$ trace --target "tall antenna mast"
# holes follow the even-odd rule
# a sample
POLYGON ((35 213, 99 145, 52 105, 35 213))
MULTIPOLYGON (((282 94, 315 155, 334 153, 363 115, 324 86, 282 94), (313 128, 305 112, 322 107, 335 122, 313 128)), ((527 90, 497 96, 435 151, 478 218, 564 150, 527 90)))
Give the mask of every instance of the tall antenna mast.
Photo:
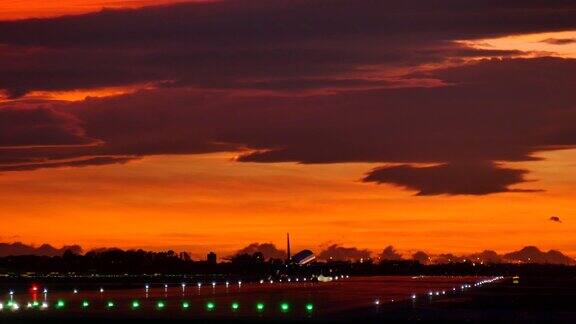
POLYGON ((287 262, 290 262, 291 258, 290 243, 290 237, 288 232, 287 235, 287 262))

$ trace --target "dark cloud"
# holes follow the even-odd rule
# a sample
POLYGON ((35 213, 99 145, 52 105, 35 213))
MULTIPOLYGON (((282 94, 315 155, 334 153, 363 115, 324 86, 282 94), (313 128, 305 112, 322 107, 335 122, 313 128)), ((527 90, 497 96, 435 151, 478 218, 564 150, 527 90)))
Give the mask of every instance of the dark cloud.
POLYGON ((21 45, 74 47, 79 46, 113 46, 122 47, 187 41, 193 44, 216 47, 228 46, 265 45, 306 40, 317 40, 368 35, 409 35, 415 33, 423 33, 434 39, 464 39, 470 37, 478 38, 517 33, 552 31, 574 27, 574 3, 558 0, 545 1, 529 0, 465 2, 454 0, 435 1, 411 0, 400 2, 378 2, 367 0, 273 1, 255 0, 231 0, 229 1, 179 4, 169 6, 149 7, 137 10, 109 10, 77 16, 69 16, 46 19, 33 19, 0 23, 0 42, 21 45))
POLYGON ((0 151, 0 161, 45 159, 50 161, 90 156, 141 156, 153 154, 188 154, 249 149, 237 159, 241 162, 280 162, 291 161, 305 163, 378 162, 403 163, 374 169, 366 176, 365 181, 394 183, 427 194, 482 194, 512 190, 510 186, 525 181, 525 171, 502 166, 494 161, 531 161, 533 152, 576 144, 576 135, 572 126, 576 120, 576 111, 573 105, 576 95, 571 89, 576 85, 576 64, 574 60, 555 58, 534 59, 486 60, 474 64, 435 71, 427 75, 452 84, 448 86, 381 89, 306 96, 242 95, 226 92, 207 92, 173 88, 144 91, 117 97, 87 100, 83 102, 52 107, 79 120, 86 135, 101 142, 93 147, 0 151), (416 166, 412 163, 430 163, 434 166, 416 166))
POLYGON ((412 258, 413 260, 425 265, 430 263, 431 262, 431 258, 426 252, 422 251, 416 251, 412 256, 412 258))
POLYGON ((82 167, 97 166, 115 164, 123 164, 138 158, 134 157, 107 156, 99 156, 95 157, 89 157, 82 159, 55 162, 53 161, 42 161, 22 163, 0 165, 0 171, 27 171, 45 168, 54 168, 77 167, 82 167))
MULTIPOLYGON (((146 83, 183 84, 210 88, 235 87, 241 88, 252 87, 279 90, 297 87, 349 87, 351 82, 337 82, 327 79, 332 76, 357 75, 377 67, 384 70, 475 56, 506 56, 519 54, 514 51, 472 49, 454 41, 521 33, 551 31, 576 27, 575 6, 559 0, 544 4, 535 0, 529 2, 516 0, 506 4, 498 1, 460 3, 456 0, 443 1, 441 5, 434 1, 412 0, 404 3, 378 2, 369 0, 299 1, 232 0, 203 3, 191 3, 131 10, 109 10, 84 15, 5 22, 0 22, 0 44, 5 44, 0 56, 0 86, 12 97, 19 97, 33 90, 65 90, 146 83), (306 77, 324 81, 309 81, 295 84, 292 80, 306 77)), ((369 80, 351 83, 356 87, 369 80)))
POLYGON ((421 195, 450 194, 484 194, 510 191, 528 178, 525 171, 504 166, 504 162, 533 160, 534 152, 575 145, 576 60, 557 58, 512 58, 522 53, 511 51, 474 49, 456 41, 523 33, 565 30, 576 27, 576 5, 565 1, 510 1, 464 2, 455 0, 387 2, 366 0, 308 1, 264 1, 256 0, 184 4, 133 10, 106 11, 84 15, 0 23, 0 87, 15 99, 35 90, 66 90, 149 84, 151 90, 101 99, 92 98, 71 104, 55 103, 38 108, 0 110, 0 170, 29 170, 37 168, 121 163, 143 156, 158 154, 191 154, 225 151, 242 151, 238 162, 289 162, 310 163, 370 162, 384 164, 365 175, 364 182, 389 183, 417 191, 421 195), (449 68, 423 69, 433 62, 437 67, 450 62, 449 68), (480 57, 496 58, 477 61, 467 59, 480 57))
POLYGON ((29 255, 52 256, 61 256, 65 251, 69 250, 76 254, 82 253, 82 248, 77 245, 64 246, 58 249, 48 244, 44 244, 40 246, 36 247, 32 245, 24 244, 20 242, 13 243, 0 243, 0 257, 22 255, 29 255))
POLYGON ((87 137, 84 132, 79 120, 73 116, 62 112, 47 108, 38 108, 22 109, 12 107, 0 108, 0 149, 5 148, 25 146, 78 145, 92 144, 95 140, 87 137))
POLYGON ((565 45, 572 44, 576 43, 576 38, 548 38, 543 40, 540 42, 554 45, 565 45))
POLYGON ((398 260, 402 260, 402 255, 396 251, 394 247, 390 245, 385 248, 379 256, 380 260, 393 261, 398 260))
POLYGON ((372 170, 363 180, 367 182, 388 183, 404 187, 412 190, 416 190, 418 195, 460 194, 479 195, 500 192, 512 191, 508 186, 526 181, 522 178, 526 171, 522 170, 503 168, 497 166, 491 163, 481 164, 476 163, 472 165, 450 164, 445 164, 437 166, 425 167, 414 167, 406 165, 387 167, 383 167, 372 170))
POLYGON ((547 263, 552 264, 561 264, 572 265, 576 264, 576 260, 556 250, 550 250, 547 252, 542 251, 534 246, 527 246, 520 250, 508 253, 503 255, 503 259, 510 262, 535 263, 539 263, 543 264, 547 263))
POLYGON ((265 259, 273 258, 276 259, 286 259, 287 256, 286 251, 278 249, 274 244, 270 243, 251 243, 251 244, 242 249, 237 251, 236 255, 245 254, 253 255, 253 254, 258 252, 262 253, 265 259))
POLYGON ((551 221, 560 223, 562 222, 560 218, 561 217, 556 216, 552 216, 548 219, 551 221))
POLYGON ((334 244, 329 246, 318 254, 318 259, 325 260, 353 261, 357 261, 361 259, 366 259, 370 258, 370 251, 366 249, 359 249, 355 247, 345 247, 334 244))

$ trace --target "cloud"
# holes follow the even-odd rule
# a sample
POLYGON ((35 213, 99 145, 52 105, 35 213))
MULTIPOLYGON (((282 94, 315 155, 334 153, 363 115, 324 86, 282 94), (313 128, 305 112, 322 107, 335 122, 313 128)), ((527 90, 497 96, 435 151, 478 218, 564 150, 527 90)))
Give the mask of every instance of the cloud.
POLYGON ((366 249, 359 249, 355 247, 345 247, 334 244, 329 246, 318 254, 318 259, 325 260, 353 261, 357 261, 361 259, 366 259, 370 258, 370 251, 366 249))
POLYGON ((454 84, 450 86, 381 89, 306 96, 241 95, 227 92, 207 92, 173 88, 149 90, 116 97, 93 99, 66 105, 53 104, 51 109, 74 116, 87 137, 96 139, 101 144, 90 147, 0 151, 0 161, 77 159, 88 156, 114 156, 127 157, 157 154, 190 154, 224 151, 244 151, 236 161, 265 163, 290 161, 305 163, 370 162, 396 163, 371 170, 363 181, 397 184, 424 194, 481 194, 510 191, 512 185, 526 181, 526 171, 503 166, 495 161, 520 161, 533 160, 532 153, 538 151, 576 144, 576 135, 572 126, 576 119, 576 110, 572 104, 576 97, 571 87, 576 85, 576 64, 574 60, 555 58, 486 60, 469 65, 438 70, 428 76, 454 84), (537 79, 529 76, 539 71, 543 71, 537 79), (434 164, 426 167, 412 165, 415 163, 434 164))
POLYGON ((107 156, 98 156, 96 157, 89 157, 82 159, 54 162, 38 162, 36 163, 32 162, 2 165, 0 165, 0 171, 27 171, 45 168, 54 168, 77 167, 81 167, 98 166, 114 164, 123 164, 138 158, 133 157, 107 156))
POLYGON ((263 254, 265 259, 273 258, 276 259, 286 259, 287 256, 286 251, 278 249, 274 244, 270 243, 251 243, 251 244, 240 250, 236 252, 236 255, 245 254, 253 255, 255 253, 259 252, 263 254))
POLYGON ((389 261, 398 260, 402 260, 402 255, 395 250, 393 246, 390 245, 385 248, 379 256, 380 260, 391 260, 389 261))
POLYGON ((511 262, 534 263, 538 263, 545 264, 543 263, 572 265, 576 264, 576 260, 570 257, 565 255, 559 251, 555 250, 550 250, 547 252, 542 251, 534 246, 527 246, 520 250, 508 253, 503 255, 503 259, 511 262))
POLYGON ((431 260, 431 258, 426 252, 422 251, 417 251, 412 255, 412 259, 415 261, 419 262, 421 264, 429 264, 431 260))
POLYGON ((541 41, 539 42, 555 45, 565 45, 572 44, 576 43, 576 38, 548 38, 541 41))
POLYGON ((148 44, 152 41, 163 42, 189 41, 195 44, 218 46, 238 46, 243 43, 269 46, 281 42, 326 39, 355 36, 366 34, 371 36, 424 33, 435 39, 459 39, 472 36, 479 38, 507 34, 568 29, 574 26, 574 4, 559 0, 543 2, 535 0, 515 0, 504 3, 496 1, 465 3, 454 0, 446 0, 443 7, 424 0, 411 0, 400 3, 383 3, 366 0, 345 0, 337 1, 323 0, 312 2, 300 0, 293 1, 232 0, 221 2, 188 3, 145 8, 134 10, 107 10, 95 13, 46 19, 32 19, 0 23, 0 42, 22 45, 74 47, 72 46, 136 46, 148 44))
POLYGON ((55 145, 87 145, 95 142, 95 140, 87 137, 81 125, 79 120, 72 115, 52 109, 39 107, 35 108, 22 109, 13 107, 0 108, 0 149, 23 147, 48 146, 55 145))
POLYGON ((417 195, 461 194, 478 195, 500 192, 512 191, 509 186, 515 184, 520 183, 525 181, 523 176, 527 171, 514 169, 502 168, 490 163, 482 165, 476 164, 471 165, 451 164, 446 164, 428 167, 414 167, 407 165, 375 168, 362 180, 366 182, 388 183, 400 186, 417 191, 417 195))
POLYGON ((20 242, 16 242, 12 243, 0 243, 0 257, 22 255, 28 255, 51 256, 61 256, 65 251, 69 250, 76 254, 80 254, 82 252, 82 248, 77 245, 64 246, 59 249, 52 246, 48 244, 44 244, 40 246, 36 247, 32 245, 28 245, 20 242))
POLYGON ((555 216, 551 216, 549 219, 550 221, 555 222, 561 223, 562 222, 560 218, 561 217, 555 216))
POLYGON ((0 41, 5 47, 0 55, 0 86, 15 98, 35 90, 66 90, 141 84, 185 84, 208 88, 237 87, 241 88, 288 89, 307 87, 339 87, 358 86, 371 81, 360 77, 376 67, 393 73, 399 67, 409 67, 475 56, 513 56, 519 52, 496 50, 478 50, 454 41, 531 32, 543 32, 576 27, 574 6, 561 1, 553 1, 544 5, 535 1, 528 3, 518 0, 505 4, 495 2, 462 4, 455 0, 448 0, 441 8, 427 1, 413 0, 400 4, 365 0, 321 1, 231 1, 189 3, 129 10, 110 10, 82 15, 6 22, 0 22, 0 41), (334 82, 332 76, 347 76, 354 81, 334 82), (301 78, 318 79, 324 83, 312 80, 296 83, 290 81, 301 78))
POLYGON ((0 88, 16 99, 37 90, 54 91, 134 86, 148 89, 125 95, 67 103, 49 102, 27 110, 20 107, 27 98, 13 101, 0 120, 8 120, 0 132, 0 171, 29 170, 46 167, 82 166, 121 163, 154 154, 192 154, 227 151, 240 152, 238 162, 272 163, 277 162, 319 163, 366 162, 383 164, 365 175, 364 182, 393 184, 426 195, 486 194, 515 191, 514 185, 527 181, 527 171, 505 166, 505 162, 534 160, 534 152, 575 145, 576 60, 553 57, 518 58, 519 51, 478 50, 456 41, 576 28, 576 5, 562 1, 464 2, 449 0, 441 8, 433 2, 416 0, 395 3, 364 0, 314 1, 238 1, 233 0, 102 12, 83 15, 0 23, 0 88))

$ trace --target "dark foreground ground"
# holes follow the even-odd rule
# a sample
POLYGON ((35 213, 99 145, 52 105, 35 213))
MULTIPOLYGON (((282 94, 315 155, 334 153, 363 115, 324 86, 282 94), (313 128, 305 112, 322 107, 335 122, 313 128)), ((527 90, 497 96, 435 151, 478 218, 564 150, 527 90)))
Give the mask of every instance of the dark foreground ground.
POLYGON ((127 318, 105 317, 93 318, 77 317, 64 317, 56 315, 53 317, 39 316, 35 314, 0 314, 0 323, 166 323, 200 322, 205 323, 227 322, 231 321, 243 323, 266 322, 371 322, 377 323, 386 322, 435 322, 439 323, 454 322, 479 323, 487 322, 510 323, 576 323, 576 278, 564 278, 521 277, 517 284, 510 279, 478 288, 471 289, 462 293, 430 298, 422 297, 414 301, 404 301, 361 309, 333 315, 328 318, 320 318, 316 317, 296 319, 292 318, 267 319, 257 318, 223 318, 215 320, 210 318, 182 319, 162 317, 154 318, 127 318))
POLYGON ((532 277, 521 277, 516 285, 511 278, 495 284, 471 290, 463 294, 438 299, 431 301, 421 301, 413 306, 396 307, 392 306, 388 307, 378 314, 372 314, 365 319, 377 322, 381 320, 437 322, 441 323, 450 322, 482 323, 487 322, 510 323, 576 323, 576 278, 532 277))

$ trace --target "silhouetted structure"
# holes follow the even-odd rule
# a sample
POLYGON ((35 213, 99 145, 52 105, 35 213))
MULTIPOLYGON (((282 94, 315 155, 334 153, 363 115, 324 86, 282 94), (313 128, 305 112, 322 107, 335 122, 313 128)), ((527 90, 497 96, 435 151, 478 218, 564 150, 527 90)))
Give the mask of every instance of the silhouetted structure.
POLYGON ((209 252, 207 255, 207 263, 213 265, 217 264, 217 257, 216 253, 212 252, 209 252))
POLYGON ((291 259, 290 241, 290 237, 288 232, 287 234, 287 256, 286 263, 290 263, 291 259))
POLYGON ((181 259, 185 261, 191 261, 191 258, 189 253, 185 252, 180 252, 179 256, 180 258, 181 259))

